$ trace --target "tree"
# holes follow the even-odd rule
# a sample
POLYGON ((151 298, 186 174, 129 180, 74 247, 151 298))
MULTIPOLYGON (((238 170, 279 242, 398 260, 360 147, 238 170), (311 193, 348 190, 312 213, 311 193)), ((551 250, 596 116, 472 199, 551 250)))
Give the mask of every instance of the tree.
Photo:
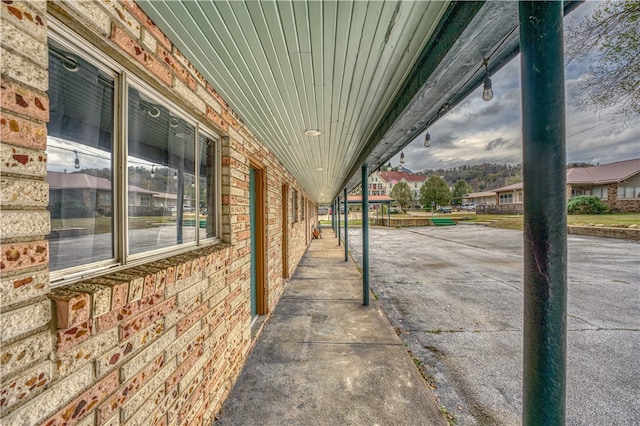
POLYGON ((590 57, 594 58, 589 67, 589 73, 581 80, 577 91, 574 95, 573 102, 578 109, 595 111, 613 108, 610 113, 612 119, 620 123, 622 129, 634 123, 640 113, 640 39, 640 0, 610 0, 595 10, 591 17, 587 16, 581 21, 576 21, 567 27, 566 42, 566 55, 569 62, 583 60, 590 57))
POLYGON ((464 195, 472 192, 472 188, 465 180, 461 179, 456 181, 452 192, 452 196, 451 205, 461 205, 463 196, 464 195))
POLYGON ((411 204, 412 200, 411 190, 408 184, 404 181, 400 181, 400 182, 394 185, 391 191, 390 196, 395 199, 395 200, 400 206, 402 210, 406 210, 404 208, 411 204))
POLYGON ((433 203, 438 206, 444 206, 449 205, 451 198, 451 192, 444 179, 436 175, 431 175, 425 182, 420 189, 420 200, 425 209, 429 209, 433 203))

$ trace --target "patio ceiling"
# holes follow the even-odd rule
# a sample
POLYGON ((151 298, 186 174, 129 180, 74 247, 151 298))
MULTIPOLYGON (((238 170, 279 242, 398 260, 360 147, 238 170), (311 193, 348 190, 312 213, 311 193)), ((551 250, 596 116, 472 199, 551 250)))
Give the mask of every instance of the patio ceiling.
POLYGON ((517 2, 357 1, 205 1, 137 0, 140 6, 223 97, 249 127, 267 146, 318 203, 330 203, 343 187, 354 188, 360 181, 359 169, 365 161, 372 171, 387 161, 472 90, 478 87, 484 77, 482 60, 490 56, 489 69, 492 73, 518 52, 517 2), (306 136, 308 129, 321 131, 319 136, 306 136))

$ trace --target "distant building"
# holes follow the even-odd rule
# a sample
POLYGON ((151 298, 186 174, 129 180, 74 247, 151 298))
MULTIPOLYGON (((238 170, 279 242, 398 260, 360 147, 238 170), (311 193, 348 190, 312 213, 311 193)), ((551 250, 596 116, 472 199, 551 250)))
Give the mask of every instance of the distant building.
POLYGON ((640 212, 640 158, 584 168, 572 168, 567 170, 567 195, 568 199, 581 195, 590 195, 597 196, 614 211, 623 212, 640 212))
POLYGON ((419 190, 426 180, 425 176, 402 171, 383 171, 381 172, 376 172, 370 175, 368 180, 369 192, 370 195, 385 195, 390 196, 393 186, 402 181, 406 182, 410 187, 414 200, 419 200, 420 195, 419 190))
MULTIPOLYGON (((640 212, 640 158, 601 165, 568 169, 566 174, 567 188, 567 200, 582 195, 590 195, 598 197, 615 212, 640 212)), ((515 213, 521 213, 524 199, 523 183, 521 182, 489 191, 465 194, 463 198, 464 202, 474 202, 479 205, 486 205, 487 211, 515 213)))

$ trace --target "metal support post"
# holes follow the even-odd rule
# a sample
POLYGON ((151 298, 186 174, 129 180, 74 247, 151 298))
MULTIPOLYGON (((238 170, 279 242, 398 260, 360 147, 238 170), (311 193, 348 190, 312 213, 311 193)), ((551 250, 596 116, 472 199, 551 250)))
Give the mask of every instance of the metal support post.
POLYGON ((564 425, 566 413, 566 359, 567 251, 565 122, 563 39, 563 2, 524 1, 519 3, 522 97, 524 215, 524 306, 523 329, 524 333, 523 358, 523 425, 564 425))
POLYGON ((341 231, 340 220, 341 222, 340 213, 340 197, 337 197, 336 203, 337 211, 337 230, 338 242, 338 246, 342 245, 341 244, 341 231))
POLYGON ((367 164, 365 163, 362 167, 362 237, 363 263, 362 267, 363 271, 363 306, 369 306, 369 213, 369 208, 367 184, 368 175, 367 164))
POLYGON ((330 208, 331 210, 331 226, 334 233, 335 234, 336 227, 335 226, 335 201, 333 201, 330 208))
POLYGON ((344 192, 344 212, 345 216, 344 227, 344 242, 345 258, 345 262, 348 261, 348 205, 347 194, 347 190, 345 187, 344 192))

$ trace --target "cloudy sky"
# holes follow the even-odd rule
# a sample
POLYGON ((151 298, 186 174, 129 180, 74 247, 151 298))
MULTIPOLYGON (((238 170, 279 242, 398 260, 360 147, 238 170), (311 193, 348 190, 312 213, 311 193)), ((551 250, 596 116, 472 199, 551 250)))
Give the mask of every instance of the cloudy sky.
MULTIPOLYGON (((423 148, 424 133, 404 149, 406 162, 404 166, 415 172, 427 169, 450 168, 466 164, 494 163, 505 164, 517 164, 522 162, 520 74, 520 57, 518 56, 492 76, 494 98, 488 102, 481 100, 482 87, 478 89, 449 112, 429 129, 432 143, 431 148, 423 148)), ((602 113, 577 111, 571 104, 571 94, 581 76, 588 71, 589 62, 582 62, 565 67, 566 91, 566 135, 567 161, 603 164, 640 157, 640 120, 636 120, 632 127, 622 131, 602 113)), ((565 19, 567 23, 595 10, 600 3, 591 1, 580 6, 565 19)), ((399 165, 399 153, 391 161, 393 166, 399 165)))

